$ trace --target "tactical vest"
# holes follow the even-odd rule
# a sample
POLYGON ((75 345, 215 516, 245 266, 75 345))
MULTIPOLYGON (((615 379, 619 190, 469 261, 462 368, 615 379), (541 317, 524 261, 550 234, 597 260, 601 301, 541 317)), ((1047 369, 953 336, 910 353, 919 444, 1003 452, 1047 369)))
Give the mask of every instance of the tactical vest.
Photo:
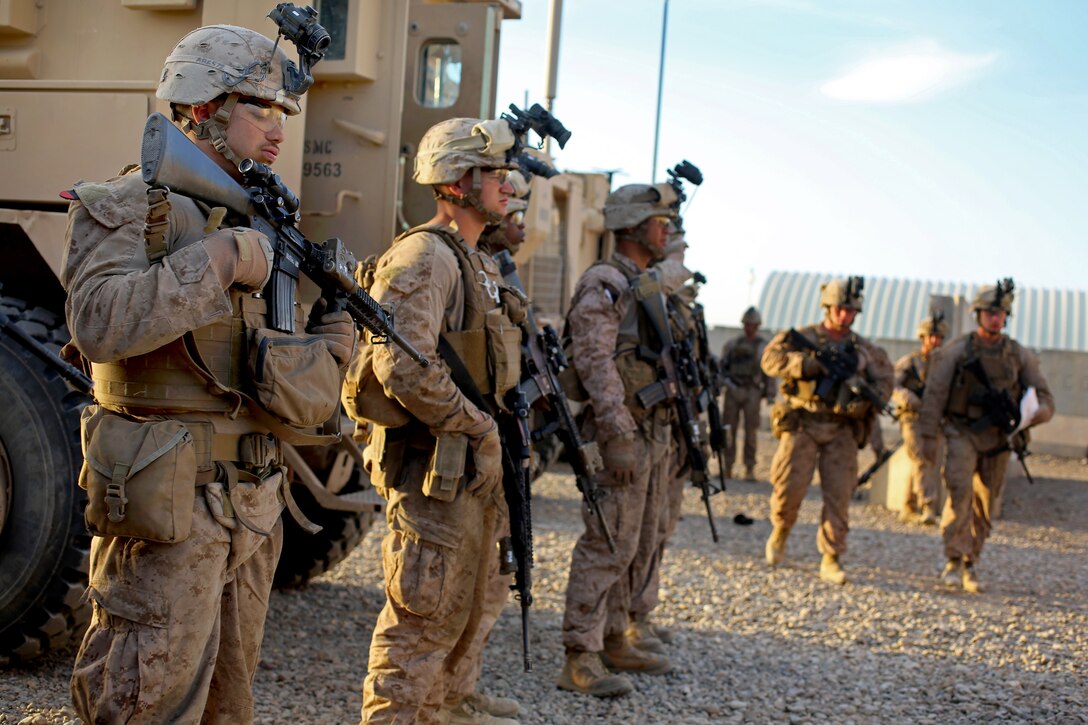
MULTIPOLYGON (((131 415, 176 414, 191 412, 231 414, 239 411, 241 400, 212 392, 204 376, 198 374, 190 344, 184 336, 151 352, 112 362, 91 364, 91 376, 94 380, 96 400, 108 408, 131 415)), ((242 390, 246 368, 247 328, 264 327, 265 299, 233 288, 229 291, 233 311, 231 317, 195 330, 191 336, 198 354, 211 374, 227 388, 242 390)), ((301 314, 296 314, 296 324, 304 325, 305 321, 301 314)))
POLYGON ((1019 349, 1016 342, 1005 336, 998 345, 990 346, 981 344, 976 333, 971 333, 968 339, 964 356, 957 366, 945 411, 946 416, 973 422, 981 419, 987 414, 981 403, 987 389, 974 373, 962 364, 977 357, 994 389, 1008 391, 1013 401, 1019 401, 1024 390, 1019 378, 1019 349))
MULTIPOLYGON (((648 416, 651 411, 642 407, 637 398, 637 393, 660 380, 658 361, 663 345, 640 304, 635 300, 627 308, 624 318, 620 322, 613 359, 624 386, 625 404, 637 422, 648 416)), ((614 259, 610 259, 596 263, 610 266, 622 273, 630 285, 640 274, 632 274, 623 264, 614 259)), ((643 293, 653 293, 652 289, 643 288, 643 293)), ((662 291, 659 282, 657 290, 662 291)))
POLYGON ((763 339, 758 337, 750 341, 745 337, 740 339, 730 352, 728 358, 724 362, 725 374, 738 384, 748 386, 755 386, 759 384, 759 377, 761 373, 760 362, 757 356, 759 346, 763 343, 763 339))
MULTIPOLYGON (((224 395, 225 390, 242 390, 246 378, 247 330, 266 327, 266 305, 260 294, 228 289, 232 312, 229 319, 221 319, 150 352, 108 363, 90 363, 97 401, 110 409, 132 415, 151 415, 192 413, 245 414, 242 399, 237 395, 224 395), (211 384, 197 369, 197 359, 220 385, 211 384)), ((168 218, 172 206, 168 197, 161 190, 149 189, 145 241, 149 264, 159 263, 166 254, 193 239, 167 238, 170 228, 168 218)), ((195 206, 188 204, 172 205, 185 221, 178 226, 194 232, 203 226, 205 234, 223 226, 223 209, 212 210, 198 201, 195 206)), ((296 306, 296 324, 305 322, 300 307, 296 306)), ((127 167, 121 174, 132 173, 136 167, 127 167)))
MULTIPOLYGON (((464 306, 460 330, 447 330, 444 323, 441 332, 461 360, 479 391, 499 410, 506 410, 505 394, 520 382, 522 329, 511 318, 503 301, 509 292, 497 269, 489 270, 484 254, 470 254, 463 241, 450 228, 439 225, 423 225, 406 231, 394 240, 394 244, 411 235, 423 232, 435 233, 454 254, 461 274, 464 306)), ((344 401, 353 419, 368 420, 388 428, 399 428, 411 422, 414 417, 396 401, 387 398, 381 385, 373 376, 372 350, 367 346, 353 363, 345 385, 344 401)), ((374 276, 372 272, 362 285, 369 291, 374 276)))
MULTIPOLYGON (((856 412, 850 417, 864 417, 864 406, 850 405, 862 402, 864 398, 855 394, 841 381, 832 386, 826 397, 822 398, 816 394, 821 379, 809 380, 794 379, 788 377, 783 380, 782 393, 792 399, 793 407, 802 407, 811 412, 838 415, 845 415, 848 408, 856 412)), ((816 337, 816 344, 821 347, 830 344, 849 345, 858 348, 860 337, 852 331, 847 337, 841 340, 832 340, 825 327, 821 324, 813 327, 816 337)))

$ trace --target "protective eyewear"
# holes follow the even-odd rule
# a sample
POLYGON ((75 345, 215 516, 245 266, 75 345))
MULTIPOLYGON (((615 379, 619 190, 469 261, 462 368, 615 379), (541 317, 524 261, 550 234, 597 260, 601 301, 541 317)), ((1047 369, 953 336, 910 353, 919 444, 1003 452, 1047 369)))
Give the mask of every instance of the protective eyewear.
POLYGON ((484 175, 498 180, 500 184, 505 183, 509 175, 511 170, 506 168, 486 168, 482 169, 483 176, 484 175))
POLYGON ((658 224, 662 226, 667 226, 671 224, 673 220, 670 216, 664 215, 655 215, 650 217, 650 221, 658 224))
POLYGON ((239 111, 240 117, 261 131, 267 133, 278 127, 282 129, 286 126, 287 114, 283 109, 277 106, 263 104, 251 101, 239 102, 236 107, 239 111))
POLYGON ((518 210, 509 215, 510 218, 515 225, 521 225, 524 223, 525 213, 523 210, 518 210))

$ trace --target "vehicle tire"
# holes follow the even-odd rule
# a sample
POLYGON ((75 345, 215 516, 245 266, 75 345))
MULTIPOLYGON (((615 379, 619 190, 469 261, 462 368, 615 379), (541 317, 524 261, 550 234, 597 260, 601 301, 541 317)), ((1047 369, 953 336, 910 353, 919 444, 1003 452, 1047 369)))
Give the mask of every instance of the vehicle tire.
MULTIPOLYGON (((319 533, 311 534, 302 529, 286 509, 283 515, 284 529, 283 549, 274 578, 274 588, 290 589, 304 586, 312 579, 332 569, 347 557, 364 538, 377 515, 370 512, 348 512, 323 509, 302 485, 293 485, 292 493, 302 512, 313 522, 323 527, 319 533)), ((325 449, 302 447, 299 451, 323 481, 335 458, 336 446, 325 449)), ((360 490, 360 472, 357 468, 341 493, 360 490)))
MULTIPOLYGON (((88 577, 90 541, 82 518, 87 496, 76 484, 82 460, 79 436, 79 414, 90 398, 69 388, 56 372, 9 337, 0 333, 0 570, 0 666, 23 661, 64 644, 85 628, 90 616, 90 605, 81 601, 88 577)), ((67 339, 67 330, 55 314, 11 297, 0 298, 0 309, 29 334, 56 352, 67 339)))

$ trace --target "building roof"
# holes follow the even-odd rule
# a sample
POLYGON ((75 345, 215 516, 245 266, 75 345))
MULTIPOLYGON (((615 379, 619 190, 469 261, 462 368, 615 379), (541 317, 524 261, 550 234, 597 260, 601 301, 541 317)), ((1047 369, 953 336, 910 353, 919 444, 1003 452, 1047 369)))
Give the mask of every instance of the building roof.
MULTIPOLYGON (((942 295, 961 300, 964 317, 969 315, 971 302, 978 287, 996 282, 967 283, 869 277, 865 280, 863 314, 859 315, 853 329, 870 338, 914 340, 917 325, 928 312, 930 295, 942 295)), ((1088 352, 1088 292, 1018 287, 1007 331, 1011 337, 1031 348, 1088 352)), ((830 274, 776 271, 769 275, 762 289, 759 306, 766 328, 781 329, 813 323, 823 317, 819 304, 820 285, 839 276, 830 274)), ((961 322, 961 329, 970 329, 972 323, 966 319, 961 322)))

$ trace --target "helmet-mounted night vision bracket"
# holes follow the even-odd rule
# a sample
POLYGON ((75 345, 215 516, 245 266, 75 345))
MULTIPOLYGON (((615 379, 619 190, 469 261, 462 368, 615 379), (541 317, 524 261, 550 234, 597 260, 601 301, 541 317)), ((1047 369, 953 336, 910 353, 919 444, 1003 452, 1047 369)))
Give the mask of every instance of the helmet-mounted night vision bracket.
POLYGON ((297 97, 303 95, 314 83, 312 69, 324 56, 331 42, 331 37, 327 30, 317 22, 318 13, 313 7, 307 6, 299 7, 291 3, 279 3, 267 16, 276 23, 279 30, 276 40, 277 45, 281 37, 285 37, 295 45, 299 58, 298 66, 289 61, 283 62, 284 89, 297 97))

